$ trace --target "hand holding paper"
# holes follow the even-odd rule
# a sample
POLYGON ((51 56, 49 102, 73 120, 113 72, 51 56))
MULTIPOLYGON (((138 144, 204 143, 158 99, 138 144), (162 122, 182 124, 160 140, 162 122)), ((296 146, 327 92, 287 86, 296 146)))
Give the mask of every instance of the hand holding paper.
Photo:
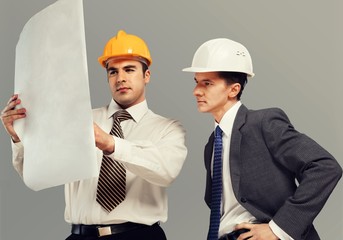
POLYGON ((11 137, 12 139, 15 143, 20 142, 20 140, 17 134, 14 129, 13 125, 15 120, 21 119, 26 117, 26 110, 27 109, 23 108, 16 109, 16 106, 20 104, 22 101, 18 98, 18 94, 14 94, 9 100, 6 106, 1 113, 1 119, 5 129, 11 137))

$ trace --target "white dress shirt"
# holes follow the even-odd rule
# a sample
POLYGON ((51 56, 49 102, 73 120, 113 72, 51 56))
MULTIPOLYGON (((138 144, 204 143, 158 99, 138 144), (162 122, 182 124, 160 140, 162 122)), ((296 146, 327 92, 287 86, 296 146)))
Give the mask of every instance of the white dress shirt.
MULTIPOLYGON (((239 203, 235 197, 232 186, 230 171, 229 160, 230 145, 231 139, 232 130, 235 118, 237 114, 238 110, 242 104, 239 100, 238 102, 229 109, 224 115, 219 124, 215 122, 215 127, 219 125, 223 132, 222 140, 223 142, 223 174, 223 185, 222 208, 222 212, 219 231, 219 237, 234 230, 235 225, 244 222, 248 222, 252 223, 256 221, 256 218, 252 215, 241 205, 239 203)), ((293 240, 287 234, 272 221, 269 224, 269 225, 274 233, 282 240, 293 240)))
MULTIPOLYGON (((111 158, 123 163, 127 170, 126 186, 126 197, 124 201, 115 208, 112 212, 108 213, 96 202, 96 193, 98 177, 66 184, 65 185, 65 200, 66 204, 65 213, 65 220, 70 223, 79 224, 111 224, 127 222, 127 221, 146 224, 150 225, 159 221, 166 222, 168 212, 166 187, 168 187, 178 175, 182 167, 187 154, 187 150, 185 146, 185 132, 179 122, 174 120, 168 119, 158 115, 149 110, 146 101, 143 102, 126 109, 131 115, 133 119, 126 120, 120 123, 124 134, 124 139, 114 137, 115 143, 115 152, 109 155, 111 158)), ((108 107, 104 107, 93 110, 93 119, 96 124, 106 132, 110 132, 113 124, 113 114, 120 109, 116 102, 112 100, 108 107)), ((13 144, 13 165, 22 176, 23 150, 22 143, 17 144, 13 144)), ((98 172, 100 169, 103 152, 97 148, 97 152, 98 172)))

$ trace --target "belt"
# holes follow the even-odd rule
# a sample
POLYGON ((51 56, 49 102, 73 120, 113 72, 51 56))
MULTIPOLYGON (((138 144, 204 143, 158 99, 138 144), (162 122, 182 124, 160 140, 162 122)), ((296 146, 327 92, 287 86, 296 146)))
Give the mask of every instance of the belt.
POLYGON ((246 229, 238 229, 240 230, 233 231, 220 237, 219 240, 237 240, 240 234, 245 233, 243 232, 247 232, 250 230, 246 229))
MULTIPOLYGON (((71 231, 73 234, 89 236, 95 236, 100 237, 110 235, 117 234, 125 232, 144 227, 149 227, 149 225, 139 224, 137 223, 128 222, 120 224, 104 225, 90 225, 76 224, 72 224, 72 228, 71 231)), ((155 223, 153 226, 157 224, 159 223, 155 223)))

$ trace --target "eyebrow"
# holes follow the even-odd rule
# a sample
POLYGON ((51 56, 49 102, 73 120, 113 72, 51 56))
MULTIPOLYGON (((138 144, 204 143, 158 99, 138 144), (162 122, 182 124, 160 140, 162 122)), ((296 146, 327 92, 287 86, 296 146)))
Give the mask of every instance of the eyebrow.
POLYGON ((136 70, 137 66, 133 65, 126 65, 128 66, 124 66, 123 69, 135 68, 136 70))
MULTIPOLYGON (((126 66, 123 67, 124 71, 125 69, 129 69, 132 68, 137 69, 137 66, 133 65, 128 65, 126 66)), ((110 67, 106 69, 108 70, 106 71, 117 70, 119 69, 114 67, 110 67)))
POLYGON ((194 76, 194 80, 197 82, 204 82, 205 81, 212 82, 214 81, 208 78, 199 80, 195 77, 194 76))

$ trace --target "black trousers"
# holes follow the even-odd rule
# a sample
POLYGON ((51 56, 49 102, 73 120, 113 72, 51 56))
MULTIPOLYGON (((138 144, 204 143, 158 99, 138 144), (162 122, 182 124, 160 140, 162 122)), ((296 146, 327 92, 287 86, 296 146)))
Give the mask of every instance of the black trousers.
POLYGON ((65 240, 167 240, 167 239, 163 230, 158 224, 154 225, 136 229, 129 231, 113 235, 106 236, 100 237, 88 236, 73 234, 72 234, 65 240))

